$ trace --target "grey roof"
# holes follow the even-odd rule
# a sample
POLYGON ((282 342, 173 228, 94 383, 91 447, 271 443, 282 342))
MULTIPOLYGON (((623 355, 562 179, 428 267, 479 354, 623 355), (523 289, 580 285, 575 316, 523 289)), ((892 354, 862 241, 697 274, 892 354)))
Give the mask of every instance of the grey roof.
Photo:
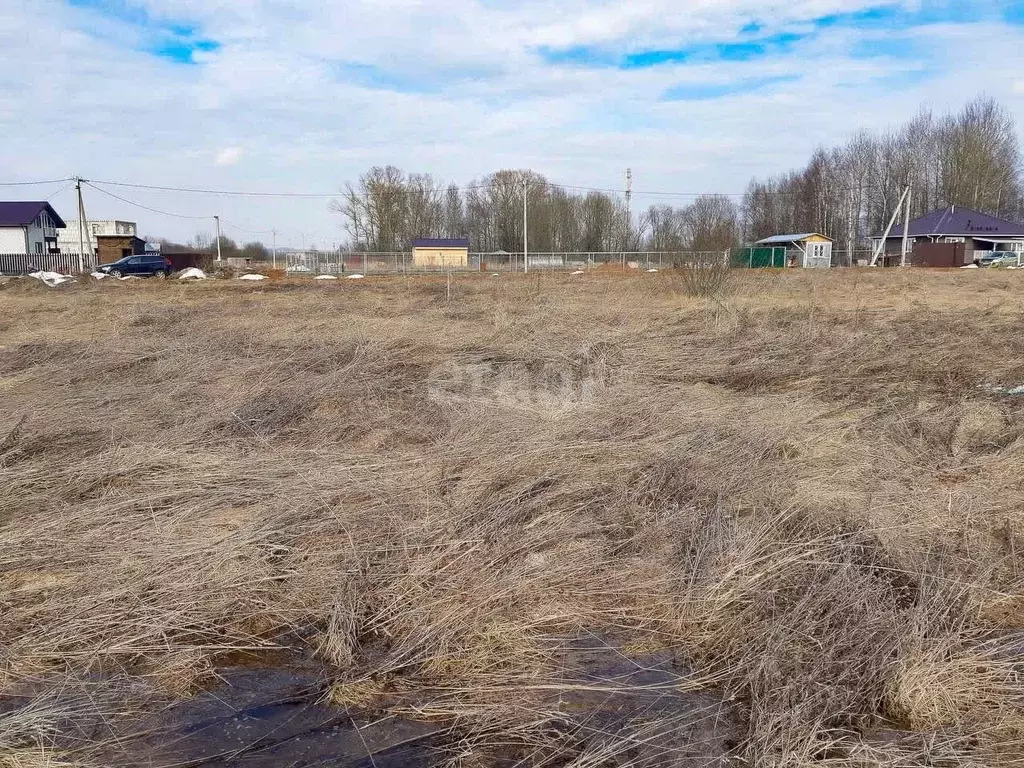
MULTIPOLYGON (((950 206, 910 221, 909 237, 949 236, 980 237, 994 239, 1005 237, 1017 238, 1024 237, 1024 226, 969 209, 957 206, 950 206)), ((892 228, 889 238, 903 238, 903 224, 892 228)))
POLYGON ((831 241, 831 238, 812 232, 808 233, 781 235, 773 236, 756 241, 755 245, 761 245, 789 243, 801 242, 815 236, 824 237, 831 241))
POLYGON ((469 239, 464 239, 423 238, 414 240, 412 244, 413 248, 469 248, 469 239))
POLYGON ((57 228, 65 228, 65 223, 47 201, 0 201, 0 227, 17 227, 30 225, 43 209, 47 210, 57 228))

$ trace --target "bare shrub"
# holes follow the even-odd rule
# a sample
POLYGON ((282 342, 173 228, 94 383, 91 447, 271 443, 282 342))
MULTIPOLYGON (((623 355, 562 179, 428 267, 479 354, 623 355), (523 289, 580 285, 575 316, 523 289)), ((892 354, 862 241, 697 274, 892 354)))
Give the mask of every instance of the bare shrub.
POLYGON ((687 296, 706 298, 720 298, 728 294, 732 288, 733 273, 727 261, 717 254, 697 254, 676 265, 676 270, 682 290, 687 296))

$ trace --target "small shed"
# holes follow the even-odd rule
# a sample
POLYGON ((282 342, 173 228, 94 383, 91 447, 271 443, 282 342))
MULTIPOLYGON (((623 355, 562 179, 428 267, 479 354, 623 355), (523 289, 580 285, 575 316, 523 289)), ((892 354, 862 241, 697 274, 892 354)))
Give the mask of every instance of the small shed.
POLYGON ((99 264, 107 264, 132 255, 144 255, 146 251, 146 241, 133 235, 93 235, 96 243, 96 252, 99 264))
POLYGON ((827 268, 831 266, 833 243, 832 239, 818 233, 793 234, 777 235, 757 241, 755 245, 761 247, 780 247, 786 249, 786 267, 827 268))
POLYGON ((416 239, 412 245, 412 266, 433 268, 444 267, 467 267, 469 262, 469 239, 431 239, 416 239))

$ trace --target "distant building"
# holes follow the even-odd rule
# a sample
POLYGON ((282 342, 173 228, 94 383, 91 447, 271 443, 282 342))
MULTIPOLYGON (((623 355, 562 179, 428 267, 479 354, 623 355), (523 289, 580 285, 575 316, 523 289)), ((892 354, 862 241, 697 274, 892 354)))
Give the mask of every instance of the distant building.
MULTIPOLYGON (((86 252, 95 254, 98 258, 98 263, 110 263, 126 256, 143 254, 147 251, 145 241, 137 237, 137 223, 120 220, 87 220, 82 239, 86 252)), ((80 248, 80 237, 78 220, 71 220, 61 235, 58 245, 61 251, 67 253, 77 253, 80 248)))
POLYGON ((58 251, 58 233, 65 227, 65 223, 48 202, 18 202, 0 202, 0 254, 22 255, 27 254, 40 255, 58 251))
POLYGON ((439 267, 468 267, 469 239, 418 239, 413 242, 412 257, 413 266, 438 268, 439 267))
POLYGON ((786 248, 786 259, 785 266, 790 267, 821 268, 827 268, 831 266, 833 243, 832 239, 817 233, 804 233, 800 234, 788 234, 773 236, 758 241, 753 245, 760 248, 786 248))
MULTIPOLYGON (((908 232, 909 247, 912 253, 917 245, 934 244, 962 244, 963 252, 950 265, 972 262, 985 252, 998 251, 1024 252, 1024 226, 1013 222, 958 206, 951 206, 928 214, 911 221, 908 232)), ((903 224, 893 227, 884 244, 882 263, 890 263, 902 253, 903 224)), ((872 238, 876 248, 882 238, 880 234, 872 238)), ((919 261, 926 263, 932 261, 930 257, 919 261)), ((935 249, 923 249, 930 252, 935 249)))

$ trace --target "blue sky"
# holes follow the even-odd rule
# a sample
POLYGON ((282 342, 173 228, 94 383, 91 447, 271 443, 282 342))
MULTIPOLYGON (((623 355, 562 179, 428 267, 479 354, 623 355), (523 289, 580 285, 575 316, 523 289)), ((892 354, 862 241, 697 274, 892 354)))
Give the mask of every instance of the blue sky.
MULTIPOLYGON (((338 4, 275 0, 43 0, 16 2, 0 7, 0 46, 6 61, 0 78, 1 182, 72 176, 160 185, 227 189, 334 192, 373 164, 390 164, 462 184, 500 167, 529 167, 564 183, 618 188, 626 167, 632 167, 640 206, 644 190, 740 192, 751 176, 789 170, 819 145, 835 143, 860 130, 885 130, 925 106, 940 111, 957 108, 983 90, 1024 118, 1024 2, 872 2, 861 0, 630 0, 527 0, 347 1, 338 4)), ((222 215, 238 240, 275 227, 281 243, 334 244, 345 237, 325 198, 223 198, 122 189, 122 196, 182 216, 222 215)), ((138 219, 142 231, 182 238, 207 225, 200 219, 160 216, 93 193, 87 201, 93 215, 138 219)), ((67 192, 41 187, 69 217, 74 207, 67 192)), ((35 189, 6 188, 0 194, 34 195, 35 189)))

